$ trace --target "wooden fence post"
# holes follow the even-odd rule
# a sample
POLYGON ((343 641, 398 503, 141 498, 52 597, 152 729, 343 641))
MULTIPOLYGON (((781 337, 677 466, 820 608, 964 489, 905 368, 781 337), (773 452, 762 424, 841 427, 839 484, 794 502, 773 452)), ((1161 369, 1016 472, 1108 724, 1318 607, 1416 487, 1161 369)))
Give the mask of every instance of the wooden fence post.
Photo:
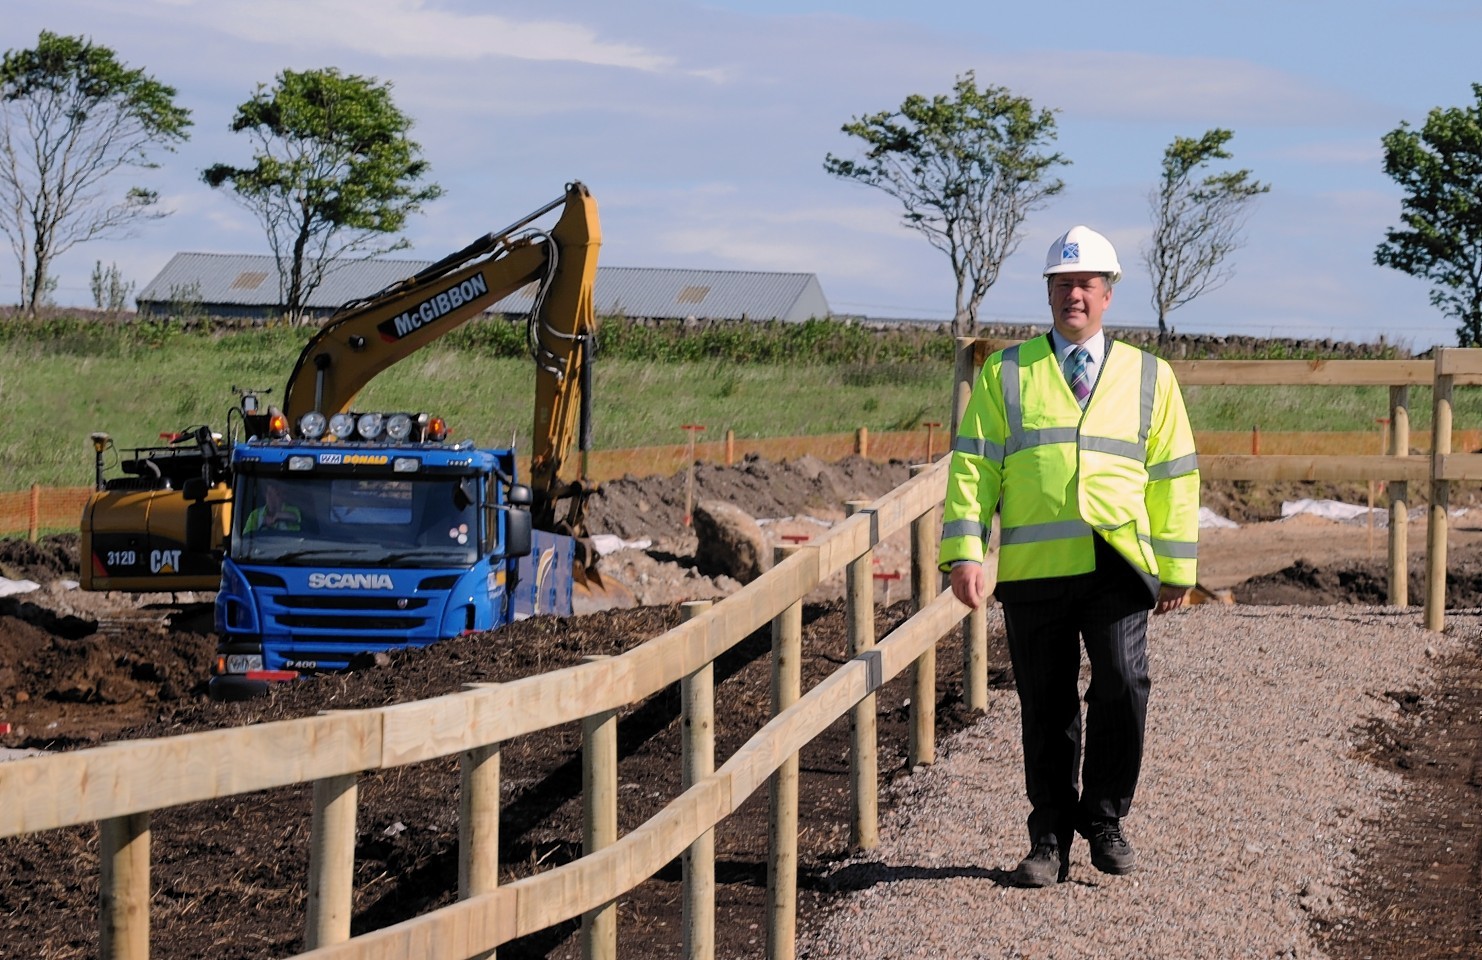
POLYGON ((858 427, 855 432, 854 453, 863 458, 868 458, 869 454, 868 429, 864 427, 858 427))
MULTIPOLYGON (((871 692, 851 710, 850 784, 851 788, 851 845, 856 849, 869 850, 878 846, 878 751, 876 713, 877 696, 871 692)), ((857 658, 876 645, 873 563, 875 553, 870 549, 846 565, 846 611, 849 641, 848 651, 850 658, 857 658)), ((868 508, 868 501, 850 501, 845 504, 847 516, 853 516, 868 508)), ((872 531, 875 517, 871 513, 872 531)))
MULTIPOLYGON (((1408 606, 1408 481, 1392 481, 1387 486, 1390 501, 1389 514, 1389 571, 1388 604, 1402 608, 1408 606)), ((1390 391, 1390 418, 1391 422, 1389 455, 1397 457, 1408 455, 1410 443, 1409 430, 1409 386, 1391 386, 1390 391)))
POLYGON ((28 517, 28 539, 32 542, 36 542, 39 537, 39 503, 41 486, 35 482, 31 484, 28 517))
POLYGON ((971 337, 957 337, 954 361, 954 381, 951 419, 948 431, 948 448, 949 452, 956 437, 966 407, 969 401, 976 374, 974 363, 974 355, 976 339, 971 337))
MULTIPOLYGON (((769 831, 767 944, 765 953, 770 960, 792 960, 796 950, 799 774, 799 758, 795 752, 786 759, 769 780, 771 822, 769 831)), ((772 625, 772 704, 774 717, 796 703, 801 695, 802 604, 800 598, 778 614, 772 625)), ((799 550, 797 544, 775 548, 775 559, 778 564, 799 550)))
POLYGON ((1447 557, 1447 531, 1449 499, 1449 481, 1439 477, 1439 467, 1443 458, 1451 453, 1452 406, 1453 376, 1441 373, 1450 348, 1437 348, 1436 353, 1436 372, 1433 390, 1431 497, 1427 535, 1427 574, 1424 619, 1426 629, 1438 632, 1444 628, 1447 557))
MULTIPOLYGON (((460 753, 459 836, 459 854, 458 867, 459 899, 467 899, 496 890, 498 884, 499 850, 501 758, 500 745, 496 743, 470 749, 460 753)), ((494 960, 497 951, 491 949, 476 955, 475 960, 494 960)), ((494 686, 494 684, 473 683, 464 685, 468 690, 494 686)))
POLYGON ((986 711, 988 706, 988 673, 989 649, 987 631, 987 617, 988 601, 969 613, 962 624, 963 656, 963 704, 970 710, 986 711))
MULTIPOLYGON (((908 759, 910 767, 933 763, 935 758, 934 742, 936 686, 936 650, 934 645, 923 652, 914 663, 910 713, 911 725, 908 759)), ((912 591, 915 611, 920 612, 940 591, 941 576, 935 565, 935 544, 938 535, 937 510, 933 509, 911 521, 912 545, 912 591)), ((913 477, 931 468, 929 464, 912 466, 911 473, 913 477)))
POLYGON ((99 955, 106 960, 147 960, 149 955, 150 851, 150 813, 144 812, 103 820, 100 824, 100 934, 99 955))
POLYGON ((934 459, 933 453, 934 447, 934 429, 943 425, 937 421, 927 421, 922 424, 926 429, 926 448, 923 463, 930 465, 934 459))
MULTIPOLYGON (((684 956, 690 960, 711 960, 715 955, 715 833, 713 828, 704 833, 687 848, 682 859, 682 915, 684 956)), ((712 661, 681 680, 682 740, 682 789, 687 789, 714 773, 715 759, 714 670, 712 661)), ((686 622, 694 619, 712 607, 712 600, 686 602, 680 606, 682 618, 686 622)))
MULTIPOLYGON (((590 855, 617 841, 617 712, 607 711, 583 719, 582 724, 583 756, 583 817, 584 821, 583 856, 590 855)), ((617 917, 615 901, 584 912, 581 929, 581 947, 584 960, 616 960, 617 917)), ((583 658, 588 662, 609 659, 601 655, 583 658)))
POLYGON ((357 798, 358 794, 356 774, 330 776, 313 782, 308 894, 308 916, 305 943, 308 950, 349 940, 352 907, 357 798))

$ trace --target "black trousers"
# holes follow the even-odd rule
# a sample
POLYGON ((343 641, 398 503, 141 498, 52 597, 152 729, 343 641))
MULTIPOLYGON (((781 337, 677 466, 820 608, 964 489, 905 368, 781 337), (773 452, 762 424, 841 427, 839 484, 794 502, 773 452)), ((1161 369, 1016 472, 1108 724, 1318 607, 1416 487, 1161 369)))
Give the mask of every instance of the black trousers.
POLYGON ((1142 762, 1150 682, 1146 651, 1146 627, 1151 604, 1148 583, 1098 538, 1097 571, 1088 575, 1032 583, 1004 584, 997 594, 1004 607, 1007 637, 1021 709, 1026 792, 1032 808, 1027 823, 1032 841, 1053 837, 1068 844, 1076 823, 1083 818, 1121 818, 1129 812, 1142 762), (1082 642, 1092 671, 1083 725, 1079 687, 1082 642))

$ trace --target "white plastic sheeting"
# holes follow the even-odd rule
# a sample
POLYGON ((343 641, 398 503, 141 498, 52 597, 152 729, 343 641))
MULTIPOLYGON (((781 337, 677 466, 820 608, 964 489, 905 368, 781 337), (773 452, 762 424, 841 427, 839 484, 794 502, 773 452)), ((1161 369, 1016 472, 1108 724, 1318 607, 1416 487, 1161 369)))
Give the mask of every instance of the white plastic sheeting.
POLYGON ((1238 523, 1216 513, 1208 507, 1200 507, 1199 514, 1199 525, 1200 529, 1211 528, 1239 528, 1238 523))

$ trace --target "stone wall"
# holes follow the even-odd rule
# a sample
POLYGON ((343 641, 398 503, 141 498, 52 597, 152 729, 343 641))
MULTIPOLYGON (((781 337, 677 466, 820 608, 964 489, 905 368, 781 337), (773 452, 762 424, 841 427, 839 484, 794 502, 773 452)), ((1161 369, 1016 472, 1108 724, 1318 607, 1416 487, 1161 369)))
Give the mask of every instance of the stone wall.
MULTIPOLYGON (((1269 338, 1245 336, 1192 335, 1172 333, 1160 340, 1156 329, 1147 327, 1119 327, 1109 324, 1105 329, 1115 338, 1174 360, 1234 358, 1293 359, 1407 359, 1430 356, 1430 352, 1415 354, 1407 347, 1389 343, 1383 336, 1371 344, 1321 339, 1269 338)), ((976 335, 987 339, 1019 341, 1043 334, 1048 328, 1048 324, 980 324, 976 335)), ((911 327, 937 330, 943 335, 950 335, 950 323, 927 324, 910 321, 876 321, 860 319, 855 322, 884 330, 911 327)))

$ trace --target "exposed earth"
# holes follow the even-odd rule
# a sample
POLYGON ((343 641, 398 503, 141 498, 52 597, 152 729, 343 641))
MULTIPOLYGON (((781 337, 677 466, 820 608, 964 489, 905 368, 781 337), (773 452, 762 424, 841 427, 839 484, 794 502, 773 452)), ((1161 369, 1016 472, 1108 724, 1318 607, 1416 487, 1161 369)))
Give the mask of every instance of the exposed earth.
MULTIPOLYGON (((723 500, 757 518, 769 543, 794 542, 841 520, 845 500, 876 498, 908 479, 909 467, 854 458, 831 464, 805 457, 781 464, 753 458, 731 468, 702 464, 690 475, 612 480, 588 513, 592 530, 632 544, 602 558, 603 576, 641 605, 566 618, 538 617, 501 630, 396 655, 388 665, 281 686, 268 699, 217 705, 203 696, 211 652, 210 595, 89 594, 76 590, 77 536, 0 542, 0 576, 40 586, 0 601, 0 747, 53 750, 306 715, 439 695, 471 682, 507 680, 630 648, 678 624, 680 601, 726 596, 741 584, 702 572, 685 508, 692 502, 723 500)), ((1354 933, 1323 945, 1330 957, 1429 957, 1425 943, 1473 943, 1482 915, 1482 862, 1457 863, 1456 841, 1474 854, 1482 799, 1482 644, 1438 689, 1417 697, 1415 709, 1431 722, 1364 730, 1365 756, 1423 779, 1445 808, 1421 811, 1375 836, 1354 896, 1366 906, 1354 933), (1445 897, 1424 877, 1444 873, 1445 897), (1455 825, 1470 824, 1471 837, 1457 838, 1455 825)), ((306 893, 308 787, 159 811, 153 818, 153 956, 261 958, 300 950, 306 893)), ((1302 515, 1279 521, 1282 500, 1323 497, 1364 505, 1368 491, 1362 486, 1206 484, 1204 504, 1240 526, 1201 531, 1201 580, 1208 593, 1251 605, 1384 604, 1387 542, 1383 525, 1302 515)), ((354 930, 374 929, 453 901, 456 889, 456 764, 451 760, 361 778, 354 930)), ((97 831, 90 826, 0 841, 0 957, 96 956, 97 831)), ((504 804, 501 861, 509 879, 571 859, 581 850, 578 732, 563 729, 511 743, 503 750, 504 804)), ((758 955, 764 938, 766 797, 763 792, 717 831, 721 956, 758 955)), ((847 729, 839 724, 803 752, 801 910, 827 902, 821 866, 846 854, 848 811, 847 729)), ((625 713, 620 724, 621 830, 640 824, 676 795, 678 778, 677 695, 671 691, 625 713)), ((761 630, 717 664, 717 757, 724 759, 767 720, 769 637, 761 630)), ((679 870, 675 863, 619 904, 623 952, 644 957, 680 956, 679 870)), ((815 592, 806 607, 804 687, 824 677, 846 656, 842 577, 815 592)), ((1482 607, 1482 509, 1456 509, 1450 523, 1448 608, 1482 607)), ((877 548, 878 633, 908 615, 909 544, 889 541, 877 548)), ((896 680, 879 697, 881 780, 906 776, 907 689, 896 680)), ((580 953, 573 923, 501 948, 500 958, 569 957, 580 953)), ((958 699, 960 657, 939 656, 938 723, 948 733, 973 720, 958 699)), ((1425 513, 1416 511, 1409 536, 1411 603, 1424 600, 1425 513)), ((993 683, 1012 682, 995 644, 993 683)))

